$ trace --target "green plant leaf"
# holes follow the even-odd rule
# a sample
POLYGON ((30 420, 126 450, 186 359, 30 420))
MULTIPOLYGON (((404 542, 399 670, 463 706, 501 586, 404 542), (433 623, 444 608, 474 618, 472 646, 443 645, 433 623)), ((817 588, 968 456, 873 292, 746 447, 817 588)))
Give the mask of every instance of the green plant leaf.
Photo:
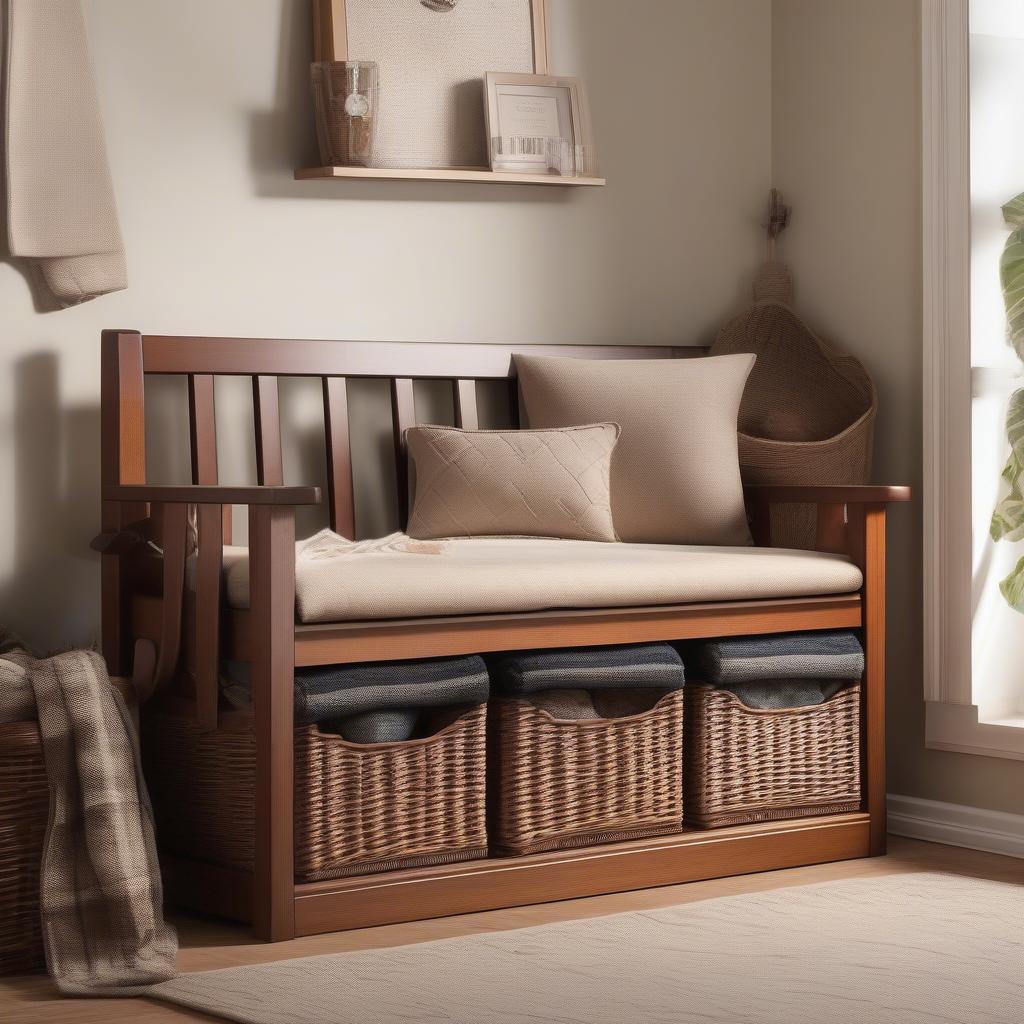
MULTIPOLYGON (((1006 490, 993 511, 989 532, 994 541, 1006 540, 1011 542, 1024 540, 1024 390, 1018 390, 1011 396, 1006 419, 1006 432, 1011 451, 1002 475, 1006 490)), ((1004 206, 1002 211, 1007 224, 1014 229, 1007 240, 1000 262, 1000 276, 1007 316, 1008 339, 1020 359, 1024 360, 1024 193, 1021 193, 1004 206)), ((1024 614, 1024 557, 1000 584, 1000 590, 1009 605, 1024 614)))
POLYGON ((1000 591, 1007 602, 1016 611, 1024 613, 1024 558, 1020 558, 1014 569, 1000 584, 1000 591))
POLYGON ((1020 359, 1024 360, 1024 192, 1001 208, 1007 224, 1015 229, 1008 239, 1000 260, 1000 277, 1007 314, 1009 340, 1020 359))
POLYGON ((1024 226, 1024 193, 1021 193, 1002 207, 1002 211, 1007 224, 1013 227, 1020 227, 1024 226))
POLYGON ((994 541, 1005 540, 1014 541, 1024 539, 1024 390, 1018 390, 1011 396, 1006 421, 1006 431, 1011 447, 1010 455, 1001 476, 1007 486, 1007 492, 998 502, 992 516, 989 533, 994 541))

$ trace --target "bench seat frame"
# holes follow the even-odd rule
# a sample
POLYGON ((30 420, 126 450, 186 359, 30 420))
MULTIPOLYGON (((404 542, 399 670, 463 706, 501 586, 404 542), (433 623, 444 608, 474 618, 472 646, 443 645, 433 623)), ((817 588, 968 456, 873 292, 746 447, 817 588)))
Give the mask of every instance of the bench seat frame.
POLYGON ((456 425, 477 427, 476 381, 507 379, 514 390, 513 351, 595 358, 672 358, 694 355, 694 350, 634 347, 443 345, 143 336, 133 331, 104 331, 102 343, 102 532, 95 545, 103 554, 102 644, 109 668, 114 675, 130 674, 143 696, 160 689, 160 702, 211 730, 220 726, 218 676, 221 657, 251 661, 257 763, 255 868, 252 873, 162 856, 167 890, 179 904, 252 923, 256 936, 269 940, 881 854, 885 849, 885 504, 910 499, 902 487, 753 487, 746 490, 755 543, 770 544, 770 513, 773 503, 817 504, 817 549, 851 556, 865 576, 860 593, 828 597, 310 625, 295 623, 295 508, 320 501, 317 487, 284 487, 276 378, 284 375, 322 378, 330 519, 333 529, 351 538, 355 531, 346 383, 353 376, 390 380, 400 511, 408 504, 402 432, 415 423, 414 378, 451 380, 456 425), (673 640, 834 628, 862 629, 866 656, 862 712, 863 806, 859 813, 749 825, 576 849, 297 884, 293 872, 293 680, 295 667, 522 649, 673 640), (188 377, 193 484, 180 487, 145 484, 145 374, 176 374, 188 377), (214 376, 252 377, 258 484, 252 487, 218 486, 214 376), (222 607, 222 545, 230 540, 230 508, 248 505, 251 604, 244 612, 222 607), (197 508, 198 546, 194 591, 184 586, 189 506, 197 508), (163 551, 155 560, 148 539, 163 551))

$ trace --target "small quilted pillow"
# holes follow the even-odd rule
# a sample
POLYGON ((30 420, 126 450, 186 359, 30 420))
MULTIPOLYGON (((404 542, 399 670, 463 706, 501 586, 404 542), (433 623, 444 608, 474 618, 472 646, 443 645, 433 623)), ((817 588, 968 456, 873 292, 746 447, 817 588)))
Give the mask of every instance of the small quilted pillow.
POLYGON ((547 430, 472 431, 440 426, 418 426, 405 431, 414 494, 407 532, 414 539, 428 539, 481 536, 525 536, 610 542, 617 540, 612 519, 610 489, 611 458, 620 433, 618 425, 609 423, 547 430))

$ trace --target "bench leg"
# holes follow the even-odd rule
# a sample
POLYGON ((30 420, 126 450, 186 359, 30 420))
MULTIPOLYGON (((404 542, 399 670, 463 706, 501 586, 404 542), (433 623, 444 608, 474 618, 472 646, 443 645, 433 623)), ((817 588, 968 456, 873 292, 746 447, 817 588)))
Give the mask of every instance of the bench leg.
POLYGON ((253 925, 256 937, 273 942, 294 937, 293 763, 294 651, 294 511, 289 508, 251 505, 249 514, 250 598, 254 642, 252 674, 256 748, 255 863, 253 925))
POLYGON ((885 717, 886 557, 885 540, 886 512, 884 504, 850 507, 851 553, 864 574, 864 584, 862 593, 865 655, 862 719, 863 786, 865 805, 870 815, 870 851, 873 856, 885 854, 887 825, 886 816, 885 717))

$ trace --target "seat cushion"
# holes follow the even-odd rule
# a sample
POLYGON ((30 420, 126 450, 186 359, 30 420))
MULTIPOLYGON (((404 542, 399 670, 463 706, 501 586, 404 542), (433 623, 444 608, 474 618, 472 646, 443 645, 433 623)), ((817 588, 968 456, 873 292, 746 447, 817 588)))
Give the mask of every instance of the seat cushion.
MULTIPOLYGON (((622 607, 842 594, 857 591, 863 582, 859 569, 843 556, 814 552, 752 547, 700 547, 537 539, 473 538, 425 544, 391 537, 373 544, 353 544, 326 531, 297 545, 296 602, 299 622, 311 623, 583 608, 622 607)), ((229 549, 225 555, 228 601, 235 607, 249 606, 248 558, 245 549, 229 549)))

